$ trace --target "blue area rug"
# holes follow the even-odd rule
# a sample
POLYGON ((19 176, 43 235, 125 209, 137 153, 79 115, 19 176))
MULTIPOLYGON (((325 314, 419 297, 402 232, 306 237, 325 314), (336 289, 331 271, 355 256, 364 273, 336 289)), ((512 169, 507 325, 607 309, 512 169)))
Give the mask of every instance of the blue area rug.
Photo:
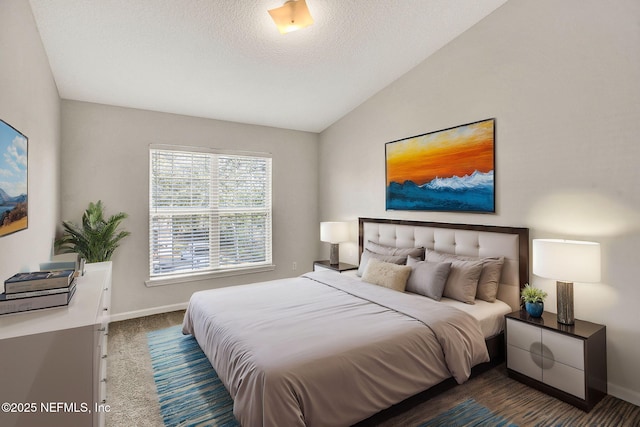
MULTIPOLYGON (((233 401, 193 336, 181 334, 181 325, 165 329, 149 332, 147 336, 161 412, 166 427, 204 426, 213 427, 240 427, 233 415, 233 401)), ((472 399, 468 399, 449 410, 422 424, 418 427, 467 427, 471 426, 518 427, 502 417, 494 414, 487 408, 479 404, 472 399)))
POLYGON ((483 426, 502 427, 518 427, 511 423, 502 417, 494 414, 487 408, 479 404, 474 399, 468 399, 457 405, 451 409, 420 425, 419 427, 479 427, 483 426))
POLYGON ((235 427, 240 425, 233 416, 233 401, 195 339, 189 335, 182 335, 180 325, 170 328, 149 332, 147 336, 161 412, 166 427, 183 426, 235 427))

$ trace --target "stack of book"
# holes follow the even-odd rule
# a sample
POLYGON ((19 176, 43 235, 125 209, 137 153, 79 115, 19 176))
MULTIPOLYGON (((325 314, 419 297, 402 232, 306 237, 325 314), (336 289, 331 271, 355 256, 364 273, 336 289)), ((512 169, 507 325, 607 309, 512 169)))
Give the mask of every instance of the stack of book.
POLYGON ((6 314, 68 305, 75 293, 76 285, 74 270, 61 270, 59 271, 42 271, 27 273, 19 273, 4 281, 4 293, 0 294, 0 314, 6 314))

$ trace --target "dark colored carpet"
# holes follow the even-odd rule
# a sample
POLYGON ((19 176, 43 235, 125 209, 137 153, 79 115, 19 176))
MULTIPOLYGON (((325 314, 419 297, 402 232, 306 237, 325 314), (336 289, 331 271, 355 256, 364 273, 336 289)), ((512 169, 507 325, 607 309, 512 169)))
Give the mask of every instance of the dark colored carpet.
POLYGON ((483 426, 506 427, 519 427, 500 416, 494 414, 487 408, 479 404, 472 399, 468 399, 449 410, 420 425, 419 427, 479 427, 483 426))

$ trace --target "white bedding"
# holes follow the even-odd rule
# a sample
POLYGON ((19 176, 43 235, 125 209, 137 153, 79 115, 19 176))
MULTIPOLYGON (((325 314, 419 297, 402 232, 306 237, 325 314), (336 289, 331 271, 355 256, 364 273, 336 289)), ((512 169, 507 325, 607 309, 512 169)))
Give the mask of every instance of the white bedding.
POLYGON ((468 379, 472 367, 490 359, 477 321, 468 314, 431 300, 373 285, 328 271, 320 271, 293 278, 193 293, 184 319, 183 333, 193 334, 234 400, 234 414, 244 427, 281 427, 340 426, 351 425, 438 383, 452 375, 459 384, 468 379))
POLYGON ((454 300, 447 298, 442 298, 440 302, 447 305, 457 308, 471 315, 478 320, 485 339, 493 337, 503 331, 504 327, 504 315, 513 311, 510 306, 502 301, 497 300, 493 303, 476 299, 473 305, 454 300))
MULTIPOLYGON (((513 311, 510 306, 501 300, 497 300, 493 303, 476 299, 474 304, 468 304, 448 298, 444 297, 439 302, 459 309, 471 315, 478 320, 485 339, 493 337, 503 331, 504 327, 504 315, 513 311)), ((342 273, 359 280, 362 280, 356 274, 355 270, 342 273)), ((415 295, 420 298, 427 298, 427 297, 415 295)))

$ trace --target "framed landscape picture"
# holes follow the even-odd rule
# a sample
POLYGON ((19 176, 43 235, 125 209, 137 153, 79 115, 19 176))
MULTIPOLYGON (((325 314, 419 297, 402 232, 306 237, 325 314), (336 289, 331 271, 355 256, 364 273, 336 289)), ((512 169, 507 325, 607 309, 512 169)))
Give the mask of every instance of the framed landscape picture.
POLYGON ((385 147, 386 173, 386 210, 449 211, 491 213, 495 212, 495 184, 494 180, 495 164, 494 142, 495 138, 495 118, 480 121, 387 143, 385 147))
POLYGON ((27 183, 28 177, 27 171, 28 161, 28 141, 27 137, 7 123, 0 119, 0 237, 25 229, 28 225, 28 198, 27 193, 28 187, 27 183))

